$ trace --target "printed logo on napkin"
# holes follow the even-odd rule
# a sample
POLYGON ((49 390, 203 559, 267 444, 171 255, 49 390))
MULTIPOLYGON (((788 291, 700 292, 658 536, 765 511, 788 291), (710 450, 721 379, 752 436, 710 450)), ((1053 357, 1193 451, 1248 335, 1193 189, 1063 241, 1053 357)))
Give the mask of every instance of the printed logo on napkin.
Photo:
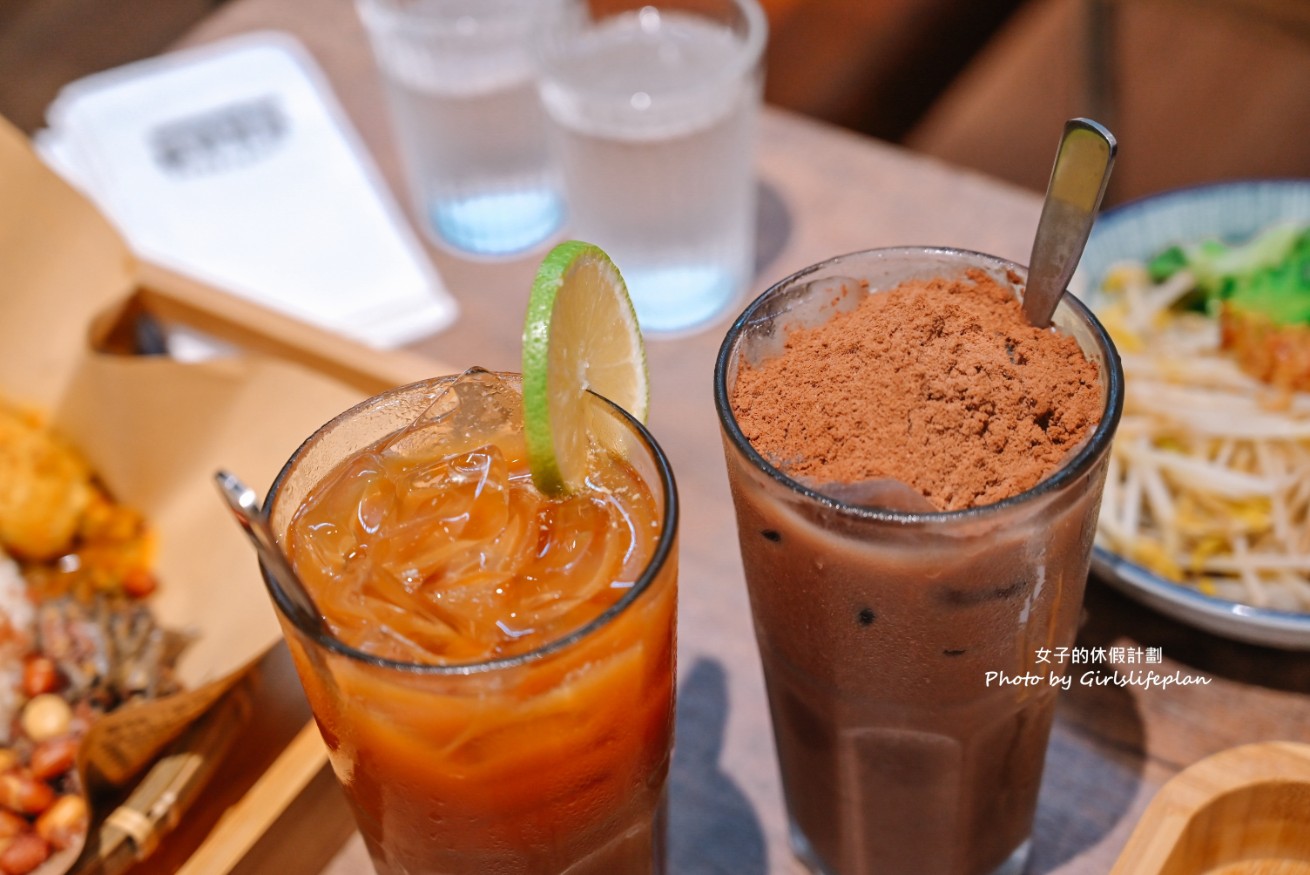
POLYGON ((259 162, 287 145, 290 131, 290 120, 280 102, 271 96, 245 101, 240 101, 160 125, 148 133, 148 142, 155 163, 167 174, 179 179, 227 172, 259 162))
POLYGON ((48 128, 35 139, 44 159, 91 198, 118 227, 137 255, 315 324, 379 347, 395 346, 439 330, 452 322, 458 310, 313 61, 301 46, 287 35, 267 33, 241 37, 132 64, 67 85, 47 111, 48 128))

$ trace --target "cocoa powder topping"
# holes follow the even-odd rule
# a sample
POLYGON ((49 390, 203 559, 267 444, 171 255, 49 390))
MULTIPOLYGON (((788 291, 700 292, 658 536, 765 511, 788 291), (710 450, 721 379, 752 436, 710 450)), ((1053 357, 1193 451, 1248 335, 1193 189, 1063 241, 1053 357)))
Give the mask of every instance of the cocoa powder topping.
POLYGON ((979 270, 961 278, 907 282, 891 290, 869 294, 854 308, 813 329, 798 328, 788 335, 783 354, 751 368, 743 363, 732 396, 733 411, 744 435, 759 452, 790 475, 816 481, 849 483, 893 477, 915 488, 940 510, 954 510, 994 503, 1030 488, 1053 472, 1099 422, 1103 404, 1096 365, 1088 361, 1072 337, 1028 325, 1012 292, 979 270))

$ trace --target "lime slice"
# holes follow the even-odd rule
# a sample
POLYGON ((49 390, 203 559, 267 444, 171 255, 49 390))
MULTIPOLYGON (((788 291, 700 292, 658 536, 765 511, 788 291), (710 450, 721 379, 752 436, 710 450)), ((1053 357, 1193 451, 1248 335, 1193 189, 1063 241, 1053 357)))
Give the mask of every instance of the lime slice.
POLYGON ((585 480, 590 427, 585 395, 589 389, 617 404, 643 423, 649 407, 649 385, 644 347, 636 315, 619 271, 606 253, 595 245, 579 241, 566 241, 553 248, 541 263, 531 289, 523 337, 523 412, 529 463, 535 485, 547 495, 575 491, 585 480))

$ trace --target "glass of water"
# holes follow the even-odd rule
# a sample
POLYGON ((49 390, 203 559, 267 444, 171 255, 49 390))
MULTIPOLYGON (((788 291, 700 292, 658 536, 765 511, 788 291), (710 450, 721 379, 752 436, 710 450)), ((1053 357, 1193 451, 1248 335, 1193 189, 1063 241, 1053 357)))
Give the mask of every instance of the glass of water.
POLYGON ((762 57, 767 31, 766 17, 755 0, 592 0, 586 14, 563 17, 543 32, 540 89, 568 200, 570 235, 602 246, 622 270, 644 332, 679 333, 698 328, 730 309, 753 275, 755 220, 754 141, 763 76, 762 57))
POLYGON ((549 23, 577 6, 575 0, 355 0, 384 81, 414 208, 427 235, 464 253, 498 256, 530 250, 550 238, 560 227, 565 213, 544 131, 544 117, 537 92, 534 38, 549 23))

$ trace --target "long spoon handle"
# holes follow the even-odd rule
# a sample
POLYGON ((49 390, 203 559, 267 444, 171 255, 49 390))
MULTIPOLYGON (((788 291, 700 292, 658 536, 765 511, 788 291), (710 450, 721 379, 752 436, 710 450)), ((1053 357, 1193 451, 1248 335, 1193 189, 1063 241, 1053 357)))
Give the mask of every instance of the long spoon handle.
POLYGON ((1080 259, 1105 192, 1117 150, 1117 143, 1113 135, 1096 121, 1076 117, 1066 123, 1054 163, 1030 258, 1028 279, 1022 307, 1029 322, 1040 327, 1047 326, 1058 302, 1066 289, 1080 259))
POLYGON ((215 473, 215 480, 234 517, 254 546, 258 557, 294 609, 315 628, 322 629, 324 625, 321 613, 279 547, 259 506, 256 493, 228 471, 220 471, 215 473))

